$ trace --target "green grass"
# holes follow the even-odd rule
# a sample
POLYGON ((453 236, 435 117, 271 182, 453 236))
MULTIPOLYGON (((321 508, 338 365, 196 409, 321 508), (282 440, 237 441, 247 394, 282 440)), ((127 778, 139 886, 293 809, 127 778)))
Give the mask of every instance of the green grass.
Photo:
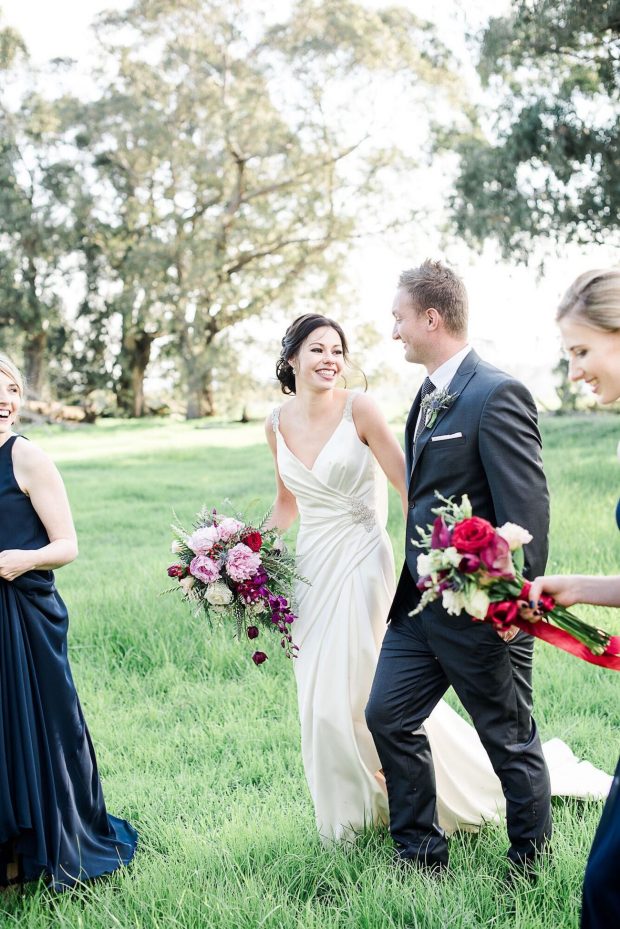
MULTIPOLYGON (((98 756, 109 811, 129 818, 140 831, 139 852, 132 867, 74 893, 54 896, 38 885, 0 897, 0 927, 194 929, 285 929, 359 929, 476 929, 480 927, 531 929, 577 927, 584 865, 602 804, 555 801, 554 858, 535 887, 523 886, 509 899, 500 886, 507 842, 504 827, 485 827, 478 835, 460 834, 451 839, 451 878, 437 884, 415 872, 400 874, 390 864, 390 843, 385 833, 369 830, 353 848, 324 849, 318 841, 300 757, 294 681, 291 666, 273 641, 268 663, 257 670, 249 660, 250 650, 219 629, 212 633, 173 595, 162 597, 173 513, 186 524, 201 504, 229 497, 240 507, 260 513, 273 499, 272 461, 259 426, 206 426, 161 421, 126 425, 112 422, 73 430, 31 430, 30 435, 51 453, 62 470, 72 501, 81 547, 79 560, 59 572, 59 585, 69 607, 72 667, 98 756)), ((620 432, 618 418, 601 416, 545 422, 545 460, 553 498, 551 568, 617 574, 620 538, 612 520, 620 479, 615 449, 620 432)), ((538 643, 535 680, 536 714, 544 738, 560 735, 580 754, 611 772, 617 759, 618 678, 538 643)), ((398 502, 392 496, 389 525, 398 559, 403 548, 398 502)), ((597 611, 600 622, 617 632, 620 622, 612 611, 597 611)))

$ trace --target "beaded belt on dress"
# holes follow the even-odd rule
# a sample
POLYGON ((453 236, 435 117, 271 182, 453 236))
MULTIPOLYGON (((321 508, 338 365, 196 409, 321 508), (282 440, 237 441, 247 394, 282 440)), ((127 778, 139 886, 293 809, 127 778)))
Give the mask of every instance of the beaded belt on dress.
POLYGON ((367 532, 371 532, 375 526, 376 522, 375 511, 366 504, 361 499, 351 498, 349 501, 349 510, 352 523, 361 524, 367 532))

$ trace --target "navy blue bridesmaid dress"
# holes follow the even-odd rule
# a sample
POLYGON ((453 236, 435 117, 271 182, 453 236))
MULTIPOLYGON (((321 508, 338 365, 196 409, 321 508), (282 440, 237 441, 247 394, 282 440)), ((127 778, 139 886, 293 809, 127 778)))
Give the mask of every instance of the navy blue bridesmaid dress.
MULTIPOLYGON (((53 889, 60 891, 112 871, 132 861, 138 837, 131 824, 107 814, 100 783, 94 751, 75 688, 67 656, 68 612, 56 589, 52 571, 30 571, 11 582, 0 578, 0 885, 6 877, 7 864, 17 856, 21 880, 35 880, 43 876, 53 889)), ((49 544, 48 536, 27 495, 20 490, 13 473, 12 450, 17 436, 11 436, 0 448, 0 549, 37 549, 49 544)))
MULTIPOLYGON (((581 929, 617 929, 620 925, 620 888, 618 872, 620 863, 620 760, 619 760, 609 795, 604 808, 602 817, 596 832, 588 860, 584 879, 581 929)), ((616 511, 616 521, 620 530, 620 499, 616 511)))
POLYGON ((618 870, 620 862, 620 760, 616 770, 610 793, 606 802, 601 820, 597 829, 585 872, 581 924, 582 929, 617 929, 620 925, 620 894, 618 870))

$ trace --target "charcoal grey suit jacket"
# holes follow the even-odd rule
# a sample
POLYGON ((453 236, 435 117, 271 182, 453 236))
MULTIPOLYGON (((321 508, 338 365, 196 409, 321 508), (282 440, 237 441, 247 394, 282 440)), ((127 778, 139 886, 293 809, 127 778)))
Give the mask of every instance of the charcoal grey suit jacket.
MULTIPOLYGON (((390 615, 413 609, 420 597, 415 585, 418 578, 416 563, 420 550, 411 544, 411 539, 420 539, 415 527, 425 527, 434 521, 433 508, 440 504, 434 493, 437 489, 444 497, 469 495, 474 515, 488 519, 495 527, 509 521, 527 528, 534 538, 525 548, 525 575, 531 578, 544 572, 548 552, 549 496, 541 458, 541 443, 535 403, 527 388, 519 381, 484 361, 472 350, 463 360, 449 386, 449 393, 456 397, 448 408, 439 412, 433 425, 422 432, 414 448, 413 438, 420 406, 420 393, 415 399, 406 424, 405 445, 409 483, 409 506, 406 531, 406 557, 390 615)), ((435 612, 444 613, 439 601, 429 607, 435 612)))

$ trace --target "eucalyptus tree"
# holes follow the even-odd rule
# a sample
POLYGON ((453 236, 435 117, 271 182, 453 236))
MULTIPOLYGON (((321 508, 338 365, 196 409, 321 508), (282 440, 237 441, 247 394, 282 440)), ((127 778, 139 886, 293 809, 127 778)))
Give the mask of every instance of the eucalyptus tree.
POLYGON ((33 96, 23 103, 16 113, 0 109, 0 131, 2 138, 0 149, 0 282, 1 294, 0 325, 9 331, 23 358, 26 378, 32 393, 39 395, 45 390, 51 356, 58 361, 66 348, 71 322, 66 315, 64 294, 70 269, 70 257, 74 248, 71 203, 76 179, 74 169, 56 135, 57 126, 53 106, 41 98, 33 96))
MULTIPOLYGON (((427 24, 400 7, 374 11, 348 0, 298 0, 282 20, 259 3, 224 0, 139 0, 128 11, 108 16, 99 27, 104 54, 99 97, 84 109, 75 136, 90 154, 100 193, 94 214, 107 264, 116 289, 107 302, 110 313, 120 320, 122 349, 118 361, 126 379, 121 390, 137 411, 136 396, 153 340, 161 338, 165 351, 178 357, 179 379, 186 387, 188 418, 213 412, 211 368, 218 335, 241 321, 281 309, 324 307, 338 282, 348 246, 360 233, 386 228, 395 218, 385 207, 388 175, 410 164, 396 144, 382 145, 373 138, 372 95, 403 93, 403 119, 415 119, 405 103, 405 90, 425 87, 425 105, 438 93, 455 91, 448 55, 427 24)), ((397 209, 399 221, 409 220, 415 200, 397 209)))
POLYGON ((495 102, 488 109, 479 111, 478 120, 467 133, 451 137, 448 144, 455 145, 461 157, 452 208, 457 230, 476 245, 490 237, 498 241, 505 255, 526 260, 535 244, 545 238, 555 242, 604 243, 617 239, 620 223, 620 0, 518 0, 509 14, 491 19, 482 39, 479 71, 495 102))
POLYGON ((26 48, 20 36, 12 29, 0 29, 0 225, 0 328, 4 342, 23 357, 27 382, 33 394, 41 394, 45 387, 50 352, 60 353, 66 340, 66 323, 63 317, 62 284, 67 256, 71 250, 71 227, 70 208, 75 176, 58 134, 59 122, 55 105, 37 93, 35 82, 31 80, 26 48))

